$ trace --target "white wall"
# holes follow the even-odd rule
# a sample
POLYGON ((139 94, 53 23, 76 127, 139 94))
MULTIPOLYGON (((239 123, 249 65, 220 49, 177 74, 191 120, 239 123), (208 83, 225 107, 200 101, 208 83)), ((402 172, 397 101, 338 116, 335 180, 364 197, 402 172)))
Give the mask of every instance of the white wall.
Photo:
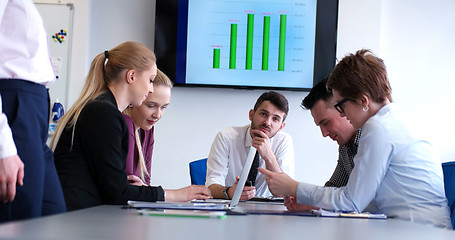
POLYGON ((120 0, 89 0, 90 4, 90 12, 89 19, 90 23, 89 30, 89 64, 96 55, 112 48, 126 41, 138 41, 153 49, 154 43, 154 37, 155 1, 145 0, 134 0, 130 1, 120 0))
POLYGON ((68 106, 72 105, 78 97, 84 83, 84 79, 87 71, 86 66, 89 64, 87 58, 89 42, 91 43, 88 32, 89 22, 89 0, 33 0, 33 2, 38 3, 65 4, 73 4, 74 9, 73 18, 73 27, 71 35, 72 35, 71 48, 71 54, 68 87, 68 106))
MULTIPOLYGON (((451 94, 455 86, 455 80, 451 70, 455 68, 452 58, 455 52, 454 39, 455 20, 452 14, 455 10, 454 2, 450 0, 425 1, 421 0, 340 0, 339 26, 337 52, 337 58, 341 59, 345 54, 363 48, 369 48, 385 60, 389 72, 395 101, 399 103, 404 111, 416 120, 415 124, 439 148, 443 160, 455 159, 455 142, 451 137, 455 135, 452 125, 454 114, 452 109, 455 99, 451 94)), ((172 94, 171 105, 162 119, 156 126, 156 142, 152 168, 152 184, 162 184, 165 188, 183 187, 189 184, 188 163, 193 160, 207 156, 214 137, 219 130, 230 125, 242 125, 248 123, 248 111, 263 91, 204 88, 188 88, 174 87, 172 94)), ((124 41, 135 40, 152 47, 153 39, 147 31, 151 32, 154 1, 140 0, 129 1, 113 0, 73 0, 75 4, 89 2, 90 9, 87 40, 89 58, 124 41)), ((293 135, 296 158, 296 179, 322 185, 330 176, 336 164, 337 145, 329 139, 322 138, 318 128, 314 124, 309 112, 300 109, 299 104, 307 93, 302 92, 282 91, 290 103, 290 112, 284 130, 293 135)), ((75 101, 83 83, 82 79, 71 78, 71 84, 73 85, 71 99, 75 101)), ((76 67, 87 66, 90 62, 73 62, 76 67)), ((86 51, 86 48, 77 48, 73 51, 86 51)), ((75 27, 78 22, 83 20, 75 18, 75 27)))
POLYGON ((383 1, 381 55, 386 61, 393 90, 393 99, 399 103, 403 110, 415 120, 414 127, 419 128, 424 136, 435 144, 440 151, 443 161, 450 160, 455 160, 455 130, 453 126, 455 115, 455 99, 454 95, 455 83, 455 77, 454 73, 455 67, 455 1, 449 0, 425 1, 402 0, 398 1, 389 0, 383 1))

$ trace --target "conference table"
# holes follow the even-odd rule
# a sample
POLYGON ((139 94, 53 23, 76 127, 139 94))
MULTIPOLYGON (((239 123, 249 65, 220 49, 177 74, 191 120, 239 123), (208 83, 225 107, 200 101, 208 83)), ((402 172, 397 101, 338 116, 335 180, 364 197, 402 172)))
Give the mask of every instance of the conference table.
MULTIPOLYGON (((383 240, 396 239, 455 240, 455 231, 443 229, 396 219, 367 219, 323 217, 259 214, 237 215, 228 215, 225 219, 185 217, 140 215, 138 210, 115 205, 103 205, 95 207, 56 215, 0 224, 0 239, 57 239, 61 240, 70 239, 199 239, 316 239, 383 240)), ((267 205, 254 205, 263 208, 267 205)))

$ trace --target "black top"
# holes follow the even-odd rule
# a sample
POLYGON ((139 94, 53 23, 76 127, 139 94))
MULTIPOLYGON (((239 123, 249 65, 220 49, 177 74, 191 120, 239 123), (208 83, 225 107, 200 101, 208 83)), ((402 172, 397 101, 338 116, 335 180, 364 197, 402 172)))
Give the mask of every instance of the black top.
POLYGON ((65 128, 61 135, 54 153, 55 163, 62 187, 68 210, 75 210, 103 204, 126 204, 128 200, 159 201, 164 201, 164 190, 160 187, 140 186, 133 186, 128 183, 125 169, 128 150, 128 128, 122 114, 118 109, 115 98, 111 92, 108 90, 96 99, 89 102, 81 111, 75 127, 73 141, 72 136, 73 128, 65 128))

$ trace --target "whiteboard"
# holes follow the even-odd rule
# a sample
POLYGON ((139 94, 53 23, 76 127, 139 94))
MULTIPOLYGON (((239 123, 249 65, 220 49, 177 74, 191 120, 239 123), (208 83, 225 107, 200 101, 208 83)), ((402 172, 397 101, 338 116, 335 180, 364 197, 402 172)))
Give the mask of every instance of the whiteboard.
POLYGON ((51 105, 58 99, 64 107, 66 112, 68 105, 68 88, 69 84, 72 35, 73 9, 73 4, 65 3, 35 3, 35 4, 43 19, 45 28, 48 35, 48 42, 50 55, 56 77, 56 79, 54 83, 48 86, 50 95, 51 105))

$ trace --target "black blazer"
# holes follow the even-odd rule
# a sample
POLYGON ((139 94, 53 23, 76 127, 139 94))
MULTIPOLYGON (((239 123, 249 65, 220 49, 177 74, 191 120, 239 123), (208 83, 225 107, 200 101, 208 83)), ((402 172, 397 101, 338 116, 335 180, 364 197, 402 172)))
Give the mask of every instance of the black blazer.
POLYGON ((164 192, 161 187, 137 186, 130 185, 127 180, 125 169, 128 146, 128 128, 124 119, 118 108, 113 94, 108 90, 95 100, 89 102, 82 110, 75 126, 73 140, 72 135, 73 128, 65 128, 58 142, 54 155, 56 168, 59 176, 68 210, 75 210, 103 204, 125 204, 129 200, 155 201, 164 199, 164 192))

